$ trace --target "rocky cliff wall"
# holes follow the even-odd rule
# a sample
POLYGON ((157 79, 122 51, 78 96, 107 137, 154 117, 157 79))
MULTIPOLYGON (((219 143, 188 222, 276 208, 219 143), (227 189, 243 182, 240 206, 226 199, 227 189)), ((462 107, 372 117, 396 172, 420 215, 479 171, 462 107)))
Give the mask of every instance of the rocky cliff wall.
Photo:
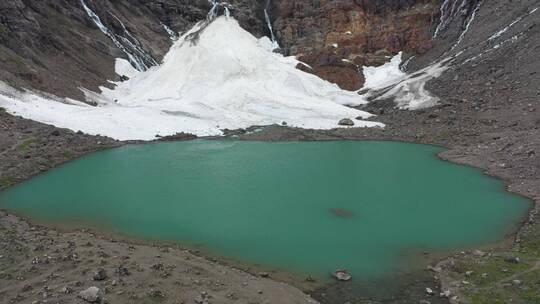
POLYGON ((424 53, 432 47, 432 35, 430 31, 434 18, 437 18, 440 0, 321 0, 317 1, 307 0, 274 0, 273 13, 276 35, 282 45, 284 53, 296 55, 312 67, 312 72, 349 90, 356 90, 362 87, 364 81, 360 68, 364 65, 379 65, 387 61, 388 57, 402 51, 412 54, 424 53))
MULTIPOLYGON (((194 23, 205 18, 211 6, 208 0, 41 0, 11 0, 0 2, 0 80, 22 88, 33 88, 57 95, 78 98, 82 97, 81 87, 96 91, 110 80, 117 80, 118 76, 114 72, 114 58, 128 58, 125 52, 98 28, 85 9, 83 3, 97 15, 113 36, 139 49, 147 55, 146 65, 158 64, 172 43, 164 25, 178 32, 185 31, 194 23)), ((362 66, 380 65, 400 51, 404 51, 408 56, 425 53, 436 44, 454 40, 460 32, 446 23, 460 19, 462 24, 468 19, 459 16, 468 16, 479 0, 231 0, 234 15, 245 29, 257 36, 270 35, 264 16, 264 8, 268 9, 276 37, 282 47, 281 52, 290 55, 295 55, 310 66, 301 68, 349 90, 357 90, 364 84, 362 66), (453 39, 439 39, 451 35, 453 39), (438 37, 433 40, 438 28, 438 37)))
MULTIPOLYGON (((207 0, 86 0, 8 0, 0 2, 0 79, 18 87, 37 89, 63 97, 82 98, 81 87, 97 91, 99 86, 108 84, 107 80, 115 80, 119 76, 114 73, 114 58, 129 58, 113 41, 98 28, 85 9, 83 3, 97 15, 105 26, 120 40, 127 39, 124 44, 131 44, 143 51, 156 62, 160 61, 172 44, 169 35, 163 25, 179 32, 187 30, 192 24, 205 18, 211 6, 207 0)), ((263 13, 264 0, 236 0, 234 13, 244 28, 259 36, 266 34, 266 26, 263 13)))

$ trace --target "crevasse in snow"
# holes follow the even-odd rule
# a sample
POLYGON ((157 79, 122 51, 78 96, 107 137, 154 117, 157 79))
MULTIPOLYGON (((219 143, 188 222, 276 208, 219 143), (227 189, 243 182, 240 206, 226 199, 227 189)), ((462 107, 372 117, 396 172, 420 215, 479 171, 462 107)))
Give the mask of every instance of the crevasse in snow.
MULTIPOLYGON (((157 135, 164 136, 186 131, 201 136, 222 134, 222 129, 235 129, 258 125, 280 124, 285 121, 289 126, 318 129, 328 129, 338 127, 337 122, 344 118, 366 118, 373 115, 345 106, 364 104, 365 100, 355 92, 343 91, 337 86, 295 68, 298 62, 295 58, 273 53, 271 41, 265 37, 258 39, 240 27, 236 20, 222 16, 209 23, 200 23, 184 35, 174 44, 161 65, 152 67, 144 72, 137 72, 127 66, 125 61, 117 60, 118 73, 130 74, 130 80, 118 84, 114 90, 102 88, 102 94, 87 95, 90 100, 96 103, 97 107, 70 100, 57 101, 26 92, 11 92, 6 96, 0 96, 0 106, 6 108, 8 112, 21 115, 31 119, 91 134, 100 134, 123 140, 134 139, 151 140, 157 135), (189 39, 197 31, 198 39, 189 39)), ((372 127, 384 125, 373 121, 355 120, 356 126, 372 127)))

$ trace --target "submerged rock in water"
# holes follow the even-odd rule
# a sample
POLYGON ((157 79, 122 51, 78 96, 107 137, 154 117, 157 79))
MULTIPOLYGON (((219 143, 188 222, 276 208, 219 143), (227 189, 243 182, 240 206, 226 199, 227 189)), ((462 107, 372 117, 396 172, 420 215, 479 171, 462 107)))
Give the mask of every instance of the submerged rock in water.
POLYGON ((353 212, 344 209, 338 208, 332 208, 330 211, 335 215, 339 217, 346 218, 350 218, 354 216, 353 212))
POLYGON ((348 271, 344 269, 341 269, 334 271, 332 274, 333 277, 340 281, 348 281, 352 279, 352 277, 348 272, 348 271))

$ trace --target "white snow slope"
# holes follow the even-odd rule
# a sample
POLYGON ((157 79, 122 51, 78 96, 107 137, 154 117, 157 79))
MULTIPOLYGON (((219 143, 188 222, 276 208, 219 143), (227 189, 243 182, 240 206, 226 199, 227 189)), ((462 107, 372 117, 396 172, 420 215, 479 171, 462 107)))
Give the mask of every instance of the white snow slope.
MULTIPOLYGON (((56 100, 30 92, 17 92, 4 85, 0 87, 0 107, 4 107, 8 112, 38 121, 91 134, 99 134, 122 140, 140 139, 151 140, 157 135, 165 136, 183 132, 191 133, 201 136, 222 134, 221 129, 235 129, 258 125, 280 124, 285 121, 289 126, 316 129, 338 128, 337 122, 343 118, 370 117, 369 113, 349 108, 344 105, 357 105, 366 103, 365 99, 354 92, 340 90, 337 86, 295 68, 298 61, 292 57, 286 57, 272 52, 272 44, 268 38, 257 39, 239 26, 236 20, 222 16, 216 19, 202 31, 197 41, 188 40, 189 35, 199 29, 200 23, 175 43, 160 65, 143 72, 134 72, 121 62, 117 62, 117 73, 129 74, 130 80, 118 84, 114 90, 102 88, 102 94, 88 94, 86 98, 99 104, 95 107, 71 100, 56 100)), ((384 127, 381 123, 355 120, 355 127, 384 127)))

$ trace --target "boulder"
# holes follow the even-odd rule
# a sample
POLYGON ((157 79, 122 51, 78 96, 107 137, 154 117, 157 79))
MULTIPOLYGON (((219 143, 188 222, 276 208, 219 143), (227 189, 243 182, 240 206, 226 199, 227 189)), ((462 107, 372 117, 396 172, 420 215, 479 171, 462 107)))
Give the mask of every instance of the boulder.
POLYGON ((104 269, 100 269, 96 271, 93 277, 93 280, 98 281, 102 281, 106 279, 107 279, 107 274, 105 270, 104 269))
POLYGON ((90 303, 96 303, 101 301, 101 297, 100 290, 98 287, 93 286, 81 291, 78 295, 78 297, 90 303))
POLYGON ((519 257, 509 256, 505 258, 505 262, 516 264, 519 264, 520 263, 520 259, 519 257))
POLYGON ((332 276, 336 279, 340 281, 348 281, 352 279, 352 277, 348 272, 347 270, 343 269, 338 269, 332 273, 332 276))
POLYGON ((338 122, 338 125, 343 126, 354 126, 354 122, 350 119, 346 118, 341 120, 338 122))

